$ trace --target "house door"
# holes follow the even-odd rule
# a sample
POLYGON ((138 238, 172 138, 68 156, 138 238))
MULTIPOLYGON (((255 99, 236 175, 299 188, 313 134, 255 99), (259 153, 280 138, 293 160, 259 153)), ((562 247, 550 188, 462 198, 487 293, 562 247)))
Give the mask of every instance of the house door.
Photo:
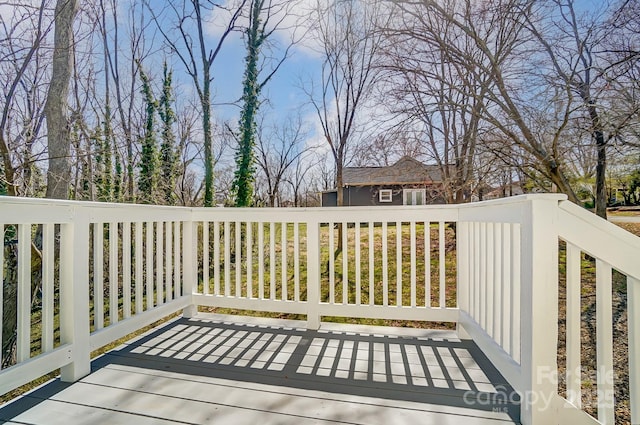
POLYGON ((403 205, 426 205, 426 189, 403 189, 403 205))

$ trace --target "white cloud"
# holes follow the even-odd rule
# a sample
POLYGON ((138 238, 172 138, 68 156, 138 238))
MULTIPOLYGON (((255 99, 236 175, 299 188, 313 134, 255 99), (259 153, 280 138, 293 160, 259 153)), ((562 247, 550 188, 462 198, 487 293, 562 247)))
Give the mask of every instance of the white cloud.
MULTIPOLYGON (((271 6, 270 22, 278 28, 274 33, 275 40, 282 46, 288 46, 293 40, 296 44, 294 50, 306 56, 318 57, 319 41, 313 37, 310 31, 312 25, 311 18, 319 0, 273 0, 271 6)), ((240 3, 240 0, 225 0, 220 6, 208 11, 205 17, 205 31, 207 36, 218 39, 223 35, 240 3)), ((251 2, 247 2, 244 6, 245 10, 235 23, 238 28, 245 28, 248 24, 248 9, 251 2)), ((233 40, 240 40, 242 35, 239 30, 229 36, 233 40)))

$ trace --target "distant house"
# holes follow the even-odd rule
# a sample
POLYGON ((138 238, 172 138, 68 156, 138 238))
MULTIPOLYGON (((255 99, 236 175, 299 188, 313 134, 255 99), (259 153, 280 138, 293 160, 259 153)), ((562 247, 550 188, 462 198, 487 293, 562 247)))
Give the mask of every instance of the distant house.
POLYGON ((484 193, 481 200, 488 200, 492 199, 503 198, 511 196, 521 195, 525 193, 520 183, 521 182, 514 182, 490 189, 484 193))
MULTIPOLYGON (((444 203, 441 193, 442 181, 440 167, 433 165, 427 165, 410 157, 404 156, 393 165, 382 167, 344 167, 343 174, 344 206, 400 205, 416 205, 444 203)), ((337 206, 337 189, 322 192, 322 206, 337 206)))

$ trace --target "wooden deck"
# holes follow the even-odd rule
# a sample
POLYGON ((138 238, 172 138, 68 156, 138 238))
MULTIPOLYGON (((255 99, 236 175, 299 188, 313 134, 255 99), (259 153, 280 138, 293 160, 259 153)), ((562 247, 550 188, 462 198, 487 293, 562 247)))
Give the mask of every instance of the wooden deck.
POLYGON ((214 315, 200 315, 193 319, 178 319, 159 327, 95 360, 92 365, 92 373, 76 383, 68 384, 55 380, 0 408, 0 422, 20 424, 72 425, 77 424, 261 424, 339 423, 346 424, 453 424, 518 423, 519 405, 505 402, 505 395, 513 392, 504 379, 471 341, 460 341, 453 332, 324 324, 320 331, 305 330, 303 322, 214 315))

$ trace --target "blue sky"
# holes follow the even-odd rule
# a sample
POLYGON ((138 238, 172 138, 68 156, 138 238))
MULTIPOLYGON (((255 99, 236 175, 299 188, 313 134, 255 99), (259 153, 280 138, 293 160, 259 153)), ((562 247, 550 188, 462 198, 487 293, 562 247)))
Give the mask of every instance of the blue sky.
MULTIPOLYGON (((304 81, 312 73, 321 66, 317 59, 309 56, 302 49, 295 49, 292 54, 286 61, 266 86, 262 97, 269 100, 269 104, 278 115, 284 115, 295 112, 308 103, 308 98, 300 88, 300 80, 304 81)), ((219 105, 234 102, 240 98, 242 91, 242 80, 244 69, 244 58, 245 54, 244 45, 240 39, 235 39, 224 46, 217 63, 214 67, 214 87, 216 95, 213 101, 220 116, 224 118, 237 117, 239 107, 219 105)), ((266 111, 270 109, 266 104, 265 106, 266 111)))
MULTIPOLYGON (((299 43, 291 50, 288 58, 267 85, 262 94, 263 101, 268 99, 268 104, 264 104, 262 110, 279 119, 285 119, 288 114, 300 112, 308 102, 308 98, 299 87, 301 78, 308 80, 311 73, 319 71, 321 63, 311 49, 303 43, 299 43)), ((245 66, 244 59, 246 52, 241 32, 238 30, 226 39, 218 56, 213 65, 212 100, 214 112, 218 118, 237 123, 240 107, 239 101, 242 91, 242 80, 245 66)), ((165 57, 170 60, 170 65, 174 72, 174 80, 178 98, 190 102, 194 92, 193 83, 185 71, 184 66, 176 56, 168 53, 164 56, 160 51, 160 55, 152 55, 144 64, 147 72, 156 84, 161 80, 161 62, 165 57)), ((219 9, 215 9, 204 14, 207 51, 216 47, 223 31, 227 26, 230 15, 219 9)), ((178 47, 183 45, 179 34, 174 31, 176 15, 164 2, 149 0, 161 23, 166 21, 167 34, 174 37, 178 47)), ((282 30, 273 34, 269 40, 281 48, 286 47, 293 31, 300 35, 296 16, 289 16, 283 23, 282 30)), ((303 14, 310 4, 315 4, 316 0, 282 0, 282 4, 293 9, 294 13, 303 14)), ((155 45, 154 49, 159 49, 163 37, 153 23, 146 28, 147 41, 155 45)), ((132 5, 147 10, 134 0, 117 2, 120 25, 128 18, 128 8, 132 5)), ((194 39, 198 36, 194 25, 188 23, 191 27, 188 32, 194 39)), ((222 4, 231 6, 239 0, 223 0, 222 4)), ((238 22, 239 27, 244 26, 248 23, 242 17, 238 22)), ((200 58, 198 54, 198 71, 201 72, 200 58)), ((273 56, 281 57, 276 51, 273 56)))
MULTIPOLYGON (((305 107, 308 103, 309 99, 300 88, 301 82, 308 81, 314 73, 319 71, 321 63, 304 39, 291 50, 288 58, 266 86, 262 94, 263 101, 268 99, 268 105, 263 103, 263 111, 275 116, 278 120, 283 119, 290 114, 299 112, 303 115, 310 113, 310 109, 305 107)), ((214 66, 214 86, 215 94, 214 103, 218 116, 227 119, 237 119, 239 107, 220 105, 234 102, 240 98, 242 91, 242 81, 244 69, 245 46, 240 34, 234 34, 226 41, 214 66)), ((272 41, 282 49, 288 45, 295 18, 290 18, 284 25, 291 28, 272 35, 272 41)), ((214 26, 219 24, 215 21, 208 29, 212 44, 217 40, 219 30, 214 26)), ((296 0, 298 10, 304 10, 305 6, 310 3, 303 0, 296 0)), ((275 56, 280 57, 276 49, 275 56)), ((296 37, 300 38, 300 30, 296 37)))

